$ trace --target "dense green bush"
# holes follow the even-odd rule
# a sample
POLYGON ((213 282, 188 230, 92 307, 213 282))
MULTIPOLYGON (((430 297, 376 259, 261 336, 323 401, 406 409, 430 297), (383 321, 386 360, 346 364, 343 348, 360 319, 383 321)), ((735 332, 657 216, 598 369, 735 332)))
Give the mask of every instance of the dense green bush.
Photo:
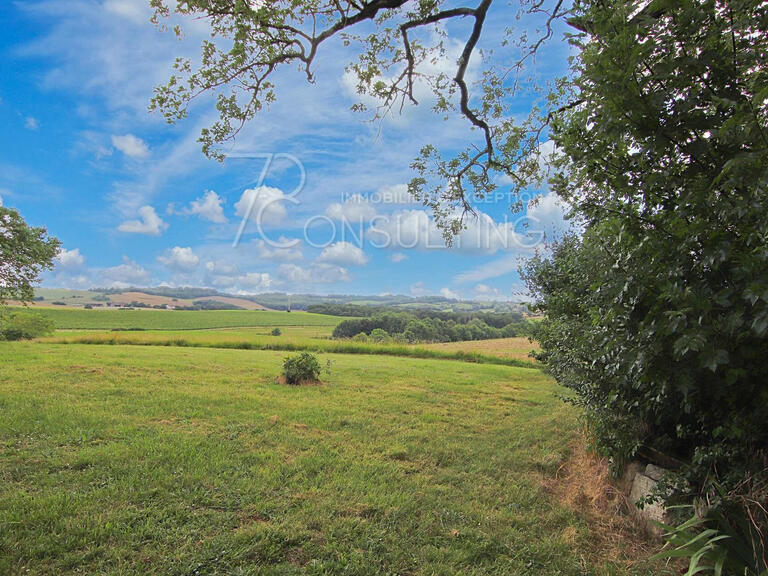
MULTIPOLYGON (((444 342, 511 337, 528 334, 528 321, 513 321, 499 327, 488 323, 488 319, 494 324, 499 324, 499 318, 492 319, 493 315, 483 315, 483 318, 467 315, 440 314, 433 316, 416 315, 409 312, 396 312, 388 311, 374 314, 370 316, 345 320, 338 324, 332 335, 337 338, 353 338, 360 334, 369 335, 373 341, 384 342, 390 338, 400 341, 415 343, 422 342, 444 342), (448 319, 441 318, 448 315, 448 319)), ((499 315, 505 320, 509 320, 510 315, 499 315)))
POLYGON ((0 316, 0 336, 6 340, 15 340, 30 339, 45 336, 54 332, 54 325, 51 320, 37 313, 23 311, 10 313, 4 311, 0 316))
POLYGON ((556 244, 550 256, 534 258, 523 272, 545 320, 535 328, 543 359, 558 381, 576 391, 576 401, 585 408, 598 446, 619 464, 629 458, 661 455, 678 461, 688 489, 670 493, 667 498, 714 500, 714 481, 742 513, 726 512, 730 523, 741 517, 750 517, 755 574, 768 567, 761 535, 768 534, 766 482, 768 469, 768 125, 766 110, 768 75, 768 14, 760 1, 657 1, 644 4, 577 2, 570 22, 584 34, 573 36, 579 52, 573 89, 574 104, 556 117, 553 136, 558 152, 553 189, 571 204, 584 232, 556 244))
POLYGON ((283 373, 286 383, 293 385, 298 385, 319 380, 321 370, 321 366, 319 361, 315 355, 308 352, 303 352, 299 354, 285 358, 283 365, 283 373))
POLYGON ((282 334, 282 332, 280 328, 278 326, 271 331, 271 335, 274 336, 281 336, 282 334))

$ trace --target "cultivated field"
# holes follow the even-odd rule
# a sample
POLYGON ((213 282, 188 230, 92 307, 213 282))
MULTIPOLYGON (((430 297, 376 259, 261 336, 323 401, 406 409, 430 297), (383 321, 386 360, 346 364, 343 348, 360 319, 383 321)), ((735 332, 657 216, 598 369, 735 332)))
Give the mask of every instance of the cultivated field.
POLYGON ((186 330, 245 327, 280 326, 328 326, 332 328, 344 319, 339 317, 301 312, 288 312, 260 310, 254 311, 227 310, 221 311, 197 311, 138 309, 97 309, 91 310, 72 308, 48 308, 35 311, 53 320, 57 329, 115 330, 186 330))
POLYGON ((42 342, 0 343, 0 574, 175 574, 374 575, 663 574, 629 533, 604 537, 611 513, 589 496, 605 479, 604 468, 591 467, 585 478, 572 463, 583 451, 577 411, 557 397, 564 392, 527 360, 500 357, 491 350, 439 349, 340 342, 327 338, 340 318, 292 312, 191 312, 51 309, 67 329, 42 342), (319 349, 321 363, 329 368, 320 385, 293 387, 277 384, 285 349, 319 349), (269 334, 273 326, 282 328, 280 337, 269 334), (284 349, 265 350, 269 342, 284 349))
POLYGON ((531 352, 539 349, 537 344, 524 337, 496 339, 430 344, 426 346, 431 349, 445 351, 457 351, 472 352, 505 358, 509 358, 533 362, 535 361, 530 355, 531 352))

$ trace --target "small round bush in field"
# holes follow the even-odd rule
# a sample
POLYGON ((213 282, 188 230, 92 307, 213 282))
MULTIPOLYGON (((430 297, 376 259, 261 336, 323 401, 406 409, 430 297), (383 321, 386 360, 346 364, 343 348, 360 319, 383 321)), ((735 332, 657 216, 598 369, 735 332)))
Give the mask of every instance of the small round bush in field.
POLYGON ((276 327, 271 331, 271 335, 274 336, 279 336, 282 334, 281 329, 276 327))
POLYGON ((320 363, 316 356, 308 352, 303 352, 297 355, 285 358, 283 366, 283 375, 287 384, 298 385, 307 382, 311 382, 319 380, 321 369, 320 363))

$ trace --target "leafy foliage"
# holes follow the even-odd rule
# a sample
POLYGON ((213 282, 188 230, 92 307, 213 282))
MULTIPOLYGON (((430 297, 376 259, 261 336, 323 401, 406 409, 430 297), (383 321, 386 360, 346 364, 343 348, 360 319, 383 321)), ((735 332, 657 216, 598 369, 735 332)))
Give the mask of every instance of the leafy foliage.
POLYGON ((376 312, 371 316, 344 320, 336 326, 332 335, 336 338, 356 338, 363 340, 359 335, 370 336, 371 341, 384 342, 391 337, 397 340, 414 343, 419 342, 450 342, 472 340, 480 340, 518 336, 527 333, 527 322, 513 321, 499 327, 488 324, 486 320, 497 324, 509 318, 503 315, 499 318, 494 318, 492 314, 485 315, 437 313, 433 316, 428 313, 376 312))
POLYGON ((711 494, 713 477, 734 494, 746 478, 764 478, 768 467, 768 386, 764 361, 768 353, 768 71, 768 14, 757 0, 719 1, 656 1, 648 3, 576 3, 572 23, 583 32, 571 39, 580 52, 573 80, 582 104, 557 116, 553 136, 560 152, 554 189, 571 203, 584 228, 583 237, 568 237, 555 246, 550 256, 534 258, 523 271, 538 308, 548 316, 537 328, 543 359, 557 379, 577 392, 577 401, 586 408, 599 446, 619 463, 650 448, 679 459, 692 494, 711 494))
POLYGON ((0 304, 4 304, 9 298, 30 303, 34 298, 33 284, 38 282, 40 273, 44 270, 52 268, 54 259, 58 254, 60 243, 57 239, 49 237, 45 228, 29 227, 16 210, 0 206, 0 304))
POLYGON ((285 358, 283 365, 283 373, 286 383, 294 385, 316 381, 320 378, 321 366, 319 361, 315 355, 309 352, 303 352, 299 354, 285 358))
POLYGON ((54 330, 54 323, 49 318, 37 313, 22 311, 9 312, 5 311, 0 316, 0 337, 5 340, 14 341, 14 340, 31 339, 51 334, 54 330))

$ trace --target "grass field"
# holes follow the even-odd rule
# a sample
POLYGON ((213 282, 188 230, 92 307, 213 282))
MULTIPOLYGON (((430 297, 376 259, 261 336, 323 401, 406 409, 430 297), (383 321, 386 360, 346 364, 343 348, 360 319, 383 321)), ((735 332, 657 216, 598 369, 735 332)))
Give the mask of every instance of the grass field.
POLYGON ((474 352, 480 354, 497 356, 503 358, 510 358, 527 361, 532 363, 536 361, 530 356, 530 352, 539 349, 538 345, 529 341, 526 337, 482 340, 431 344, 426 345, 427 348, 437 350, 450 352, 455 351, 474 352))
MULTIPOLYGON (((275 384, 283 354, 263 351, 2 343, 0 355, 0 574, 480 574, 628 574, 622 561, 613 565, 589 554, 590 530, 586 519, 552 497, 546 486, 557 474, 576 435, 576 413, 556 397, 556 386, 538 370, 432 360, 326 355, 332 366, 324 385, 292 388, 275 384)), ((637 563, 630 573, 646 574, 650 568, 637 563)))
MULTIPOLYGON (((493 353, 487 347, 480 352, 472 347, 473 342, 456 343, 450 348, 442 348, 438 345, 422 345, 364 343, 330 338, 332 327, 325 326, 293 327, 281 327, 282 336, 272 336, 269 328, 253 329, 146 331, 58 331, 53 337, 41 338, 43 342, 65 344, 92 344, 179 347, 227 348, 232 349, 293 351, 306 350, 316 352, 352 354, 381 355, 420 358, 459 360, 470 362, 516 366, 527 366, 532 362, 527 353, 509 354, 506 348, 493 353), (462 344, 467 344, 466 350, 462 350, 462 344)), ((525 349, 519 344, 519 350, 525 349)))
POLYGON ((296 312, 246 311, 46 310, 60 328, 54 336, 27 343, 0 342, 0 574, 325 575, 638 575, 667 573, 647 559, 651 554, 636 542, 635 526, 609 512, 615 505, 598 504, 607 492, 607 466, 586 455, 576 409, 561 401, 562 391, 526 356, 533 345, 524 338, 416 346, 360 343, 329 338, 340 318, 296 312), (277 384, 283 359, 292 350, 313 350, 330 369, 319 386, 293 387, 277 384))
POLYGON ((345 318, 302 312, 256 311, 235 310, 217 311, 174 311, 143 309, 130 310, 126 309, 97 309, 91 310, 71 308, 45 308, 34 310, 51 319, 54 323, 57 329, 84 329, 93 330, 132 329, 155 330, 186 330, 224 328, 272 326, 328 326, 332 328, 345 318))

